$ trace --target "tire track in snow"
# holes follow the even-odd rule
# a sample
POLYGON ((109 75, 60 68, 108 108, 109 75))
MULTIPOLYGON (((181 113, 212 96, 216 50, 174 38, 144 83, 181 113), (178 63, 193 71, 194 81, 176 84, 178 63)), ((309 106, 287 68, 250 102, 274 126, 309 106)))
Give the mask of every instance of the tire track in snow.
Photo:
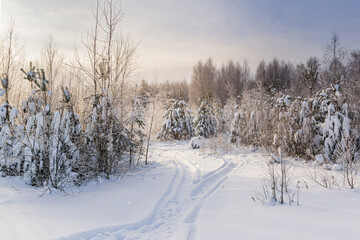
POLYGON ((209 173, 204 174, 202 178, 203 178, 203 179, 208 177, 214 174, 222 169, 224 169, 229 163, 229 161, 226 161, 222 158, 221 157, 222 162, 223 162, 221 166, 213 170, 208 172, 209 173))
MULTIPOLYGON (((176 161, 169 161, 174 166, 176 170, 167 189, 155 206, 151 213, 146 217, 140 221, 131 223, 129 224, 125 224, 117 226, 107 227, 96 229, 71 235, 66 237, 59 238, 59 240, 70 240, 75 239, 73 240, 84 239, 107 239, 112 233, 121 229, 125 231, 130 231, 138 229, 142 226, 154 220, 154 216, 158 214, 159 210, 163 204, 169 201, 168 199, 171 199, 174 191, 178 190, 180 182, 179 178, 183 179, 183 170, 176 161)), ((124 238, 115 238, 118 239, 126 239, 124 238)))
POLYGON ((168 239, 173 237, 182 230, 186 235, 179 239, 195 239, 196 231, 196 227, 195 223, 202 207, 208 197, 217 189, 236 171, 243 167, 248 162, 244 161, 240 164, 238 160, 220 158, 223 162, 221 166, 207 173, 201 177, 201 168, 195 165, 188 155, 184 153, 189 150, 181 146, 175 148, 171 151, 163 151, 158 154, 169 159, 176 169, 175 173, 169 186, 165 193, 158 202, 151 214, 141 221, 133 223, 110 228, 104 228, 91 231, 87 233, 80 233, 77 238, 64 238, 67 239, 81 239, 82 236, 88 239, 98 240, 109 239, 168 239))
MULTIPOLYGON (((187 239, 195 239, 196 228, 194 224, 206 198, 212 194, 220 185, 228 179, 229 175, 239 168, 239 164, 230 160, 227 161, 223 159, 223 163, 220 167, 206 174, 194 188, 184 189, 185 184, 181 185, 177 190, 173 202, 177 203, 174 207, 173 211, 168 211, 168 214, 164 213, 163 212, 161 221, 154 225, 147 225, 138 229, 137 231, 142 234, 135 236, 129 236, 125 239, 170 239, 181 224, 189 225, 188 230, 187 239), (181 199, 182 194, 187 197, 181 199)), ((194 167, 190 160, 181 155, 177 155, 179 165, 185 170, 189 165, 184 164, 184 160, 194 167)), ((191 172, 182 176, 188 176, 188 184, 190 181, 191 172)))
MULTIPOLYGON (((182 188, 187 176, 186 176, 184 171, 186 166, 180 161, 176 158, 177 159, 170 162, 176 167, 176 171, 169 186, 167 190, 155 207, 151 214, 141 221, 127 225, 118 226, 111 229, 99 229, 91 232, 86 239, 100 240, 107 239, 153 239, 148 234, 152 232, 157 233, 159 228, 172 219, 176 219, 174 216, 179 213, 182 209, 178 207, 179 203, 177 199, 179 198, 180 194, 180 189, 182 188)), ((164 155, 168 155, 168 151, 166 151, 164 155)), ((170 156, 162 156, 164 157, 173 158, 170 156)), ((75 237, 70 239, 80 239, 75 237)), ((80 234, 77 236, 81 236, 81 232, 80 234)), ((172 156, 175 154, 171 154, 172 156)))
POLYGON ((222 159, 223 161, 223 165, 218 168, 204 175, 200 182, 199 183, 191 192, 191 196, 197 195, 197 192, 202 190, 202 189, 208 185, 210 185, 220 177, 227 174, 231 171, 232 168, 236 167, 237 164, 232 162, 230 161, 232 160, 225 161, 227 160, 222 159))
POLYGON ((180 158, 178 155, 179 160, 184 160, 188 163, 190 164, 190 166, 188 165, 188 167, 194 170, 195 170, 195 174, 196 174, 194 181, 193 179, 193 184, 197 184, 201 179, 201 169, 186 156, 182 155, 181 156, 180 158))
POLYGON ((200 199, 197 204, 193 207, 191 211, 186 217, 184 223, 190 224, 189 231, 187 239, 191 240, 195 239, 196 229, 195 223, 202 207, 208 197, 215 191, 232 175, 240 169, 244 168, 244 167, 248 162, 244 160, 241 164, 235 163, 231 160, 227 161, 223 159, 225 163, 226 161, 225 167, 221 167, 216 170, 218 171, 214 171, 209 175, 207 175, 204 179, 191 193, 192 195, 196 195, 200 193, 204 192, 203 188, 208 189, 205 193, 200 195, 200 199), (209 184, 210 181, 213 184, 209 184))

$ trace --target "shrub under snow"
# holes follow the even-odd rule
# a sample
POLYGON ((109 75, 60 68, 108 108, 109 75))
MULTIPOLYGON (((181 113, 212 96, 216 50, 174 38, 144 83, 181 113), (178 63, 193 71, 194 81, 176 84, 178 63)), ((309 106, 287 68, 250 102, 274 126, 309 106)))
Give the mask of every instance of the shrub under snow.
POLYGON ((203 139, 201 136, 197 136, 199 137, 194 137, 191 139, 190 144, 193 149, 197 149, 201 147, 203 139))

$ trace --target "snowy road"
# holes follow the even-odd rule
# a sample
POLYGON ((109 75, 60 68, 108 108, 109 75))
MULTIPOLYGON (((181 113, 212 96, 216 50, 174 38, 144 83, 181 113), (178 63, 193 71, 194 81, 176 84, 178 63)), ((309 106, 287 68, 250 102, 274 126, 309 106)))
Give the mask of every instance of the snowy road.
POLYGON ((358 239, 358 225, 360 218, 360 190, 348 190, 324 189, 309 181, 307 174, 308 167, 302 162, 293 162, 292 190, 297 181, 307 181, 310 189, 301 189, 300 206, 264 206, 254 203, 252 198, 261 186, 260 175, 265 162, 261 153, 245 150, 237 150, 231 153, 218 155, 206 154, 200 149, 194 150, 190 148, 188 141, 179 143, 157 143, 153 146, 149 165, 132 169, 123 179, 103 180, 99 183, 93 182, 89 184, 80 191, 75 190, 69 196, 62 193, 46 194, 42 196, 43 192, 27 186, 18 178, 0 178, 0 239, 13 240, 35 240, 62 239, 69 240, 90 239, 97 240, 148 239, 159 240, 164 239, 189 240, 276 239, 327 239, 358 239))
POLYGON ((167 189, 158 202, 149 216, 140 221, 120 226, 115 230, 103 232, 103 229, 94 230, 89 233, 81 233, 73 236, 69 236, 64 239, 78 239, 82 237, 89 239, 189 239, 195 239, 196 229, 196 220, 201 209, 206 199, 215 191, 236 171, 242 168, 246 162, 244 159, 219 157, 203 157, 203 164, 197 150, 192 150, 187 143, 182 145, 171 146, 157 147, 152 153, 159 159, 167 161, 175 171, 173 176, 167 189))

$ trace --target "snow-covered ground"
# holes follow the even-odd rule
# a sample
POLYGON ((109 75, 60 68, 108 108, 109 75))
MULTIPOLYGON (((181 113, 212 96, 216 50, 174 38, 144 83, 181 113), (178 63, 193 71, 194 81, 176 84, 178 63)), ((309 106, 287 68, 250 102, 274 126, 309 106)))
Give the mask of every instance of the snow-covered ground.
POLYGON ((80 191, 75 189, 67 195, 60 193, 44 193, 25 185, 17 178, 0 178, 0 239, 154 239, 308 239, 358 239, 359 233, 357 227, 360 220, 360 192, 356 190, 334 190, 324 189, 312 183, 307 179, 306 168, 303 163, 295 163, 293 181, 294 185, 299 180, 306 180, 310 189, 302 189, 300 195, 300 205, 264 206, 254 202, 252 198, 260 187, 260 175, 264 160, 261 153, 248 150, 239 150, 232 154, 210 155, 200 149, 192 150, 188 141, 178 143, 158 143, 153 146, 150 165, 136 168, 123 178, 89 184, 80 191))

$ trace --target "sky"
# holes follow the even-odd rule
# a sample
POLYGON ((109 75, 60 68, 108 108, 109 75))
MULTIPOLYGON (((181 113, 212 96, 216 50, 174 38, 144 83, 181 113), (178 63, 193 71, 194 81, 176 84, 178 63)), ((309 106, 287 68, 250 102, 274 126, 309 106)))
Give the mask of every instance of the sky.
MULTIPOLYGON (((125 16, 122 22, 122 32, 131 34, 135 41, 140 41, 137 58, 140 76, 150 81, 179 80, 190 79, 193 66, 200 60, 204 61, 211 56, 218 66, 231 59, 242 63, 245 59, 249 62, 252 72, 255 72, 257 64, 262 60, 270 60, 275 57, 293 62, 305 61, 310 56, 322 57, 325 43, 329 40, 333 31, 338 33, 342 42, 351 49, 360 49, 360 1, 356 0, 250 0, 184 0, 180 1, 170 0, 122 0, 122 6, 125 16)), ((72 58, 75 45, 84 37, 92 22, 92 8, 95 0, 1 0, 1 27, 3 31, 10 18, 15 19, 17 29, 22 41, 26 42, 26 50, 29 57, 39 57, 42 46, 51 33, 54 37, 59 48, 68 59, 72 58)))

